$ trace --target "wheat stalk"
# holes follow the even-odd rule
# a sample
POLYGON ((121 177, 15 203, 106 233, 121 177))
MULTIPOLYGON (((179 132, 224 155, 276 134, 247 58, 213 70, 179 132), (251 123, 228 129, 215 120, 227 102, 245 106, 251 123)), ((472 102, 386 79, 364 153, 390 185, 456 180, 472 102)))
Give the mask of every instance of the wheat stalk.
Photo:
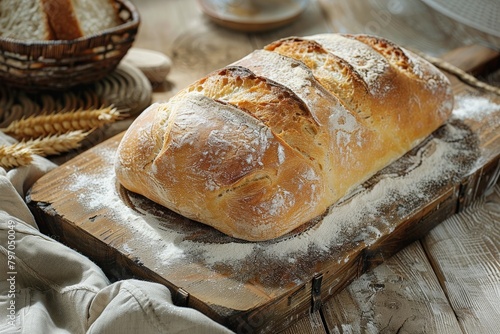
POLYGON ((82 140, 91 132, 85 132, 81 130, 77 130, 64 133, 51 135, 39 138, 33 139, 23 142, 26 146, 30 148, 38 154, 42 156, 56 155, 62 153, 67 152, 73 149, 80 147, 82 140))
POLYGON ((479 80, 472 75, 457 67, 439 58, 414 50, 412 51, 428 61, 440 69, 454 75, 459 79, 465 83, 477 88, 482 89, 487 92, 490 92, 495 94, 500 95, 500 87, 493 86, 479 80))
POLYGON ((33 150, 22 143, 16 143, 16 144, 0 146, 0 167, 7 169, 13 168, 30 164, 33 159, 33 150))
POLYGON ((61 113, 56 113, 44 115, 31 116, 23 119, 14 121, 6 128, 0 130, 19 139, 25 139, 49 136, 79 130, 86 131, 94 129, 115 121, 121 118, 122 114, 115 108, 111 106, 97 109, 79 110, 61 113))
POLYGON ((82 129, 61 134, 57 134, 25 141, 6 146, 0 146, 0 167, 6 168, 8 169, 26 165, 32 162, 33 158, 32 155, 35 154, 42 156, 57 155, 80 147, 82 140, 91 132, 83 132, 82 129))

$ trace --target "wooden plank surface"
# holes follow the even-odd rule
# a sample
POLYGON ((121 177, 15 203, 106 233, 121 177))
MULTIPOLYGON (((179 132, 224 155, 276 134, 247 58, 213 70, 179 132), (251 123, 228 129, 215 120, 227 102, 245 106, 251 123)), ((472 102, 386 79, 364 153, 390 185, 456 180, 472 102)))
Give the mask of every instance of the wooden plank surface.
POLYGON ((320 312, 316 311, 305 317, 300 318, 290 326, 284 330, 279 334, 324 334, 326 330, 322 320, 320 312))
POLYGON ((441 285, 452 306, 461 327, 464 333, 497 333, 500 325, 500 222, 500 184, 492 189, 488 196, 476 201, 459 214, 452 217, 432 230, 423 240, 423 244, 441 285))
POLYGON ((389 259, 382 265, 366 273, 325 304, 322 310, 330 333, 364 333, 368 332, 405 333, 460 333, 461 330, 453 310, 440 286, 432 267, 427 260, 426 255, 418 241, 413 243, 389 259))

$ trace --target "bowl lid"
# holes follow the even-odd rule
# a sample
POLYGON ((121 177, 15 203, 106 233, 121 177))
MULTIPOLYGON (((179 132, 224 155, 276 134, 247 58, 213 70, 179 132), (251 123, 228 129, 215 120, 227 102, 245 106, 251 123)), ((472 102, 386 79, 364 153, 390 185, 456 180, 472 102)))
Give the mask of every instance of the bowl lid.
POLYGON ((500 37, 500 2, 496 0, 421 0, 426 4, 441 14, 446 16, 460 23, 495 37, 500 37))

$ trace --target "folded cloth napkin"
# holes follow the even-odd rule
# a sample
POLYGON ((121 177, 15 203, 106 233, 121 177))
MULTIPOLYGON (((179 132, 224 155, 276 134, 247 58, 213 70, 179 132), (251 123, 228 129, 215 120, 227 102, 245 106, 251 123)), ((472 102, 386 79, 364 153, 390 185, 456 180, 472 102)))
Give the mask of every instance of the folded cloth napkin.
MULTIPOLYGON (((35 221, 24 200, 25 194, 37 179, 57 166, 43 158, 36 156, 32 164, 7 171, 0 167, 0 264, 0 333, 52 333, 121 333, 230 333, 232 332, 194 309, 175 306, 172 301, 170 292, 165 286, 155 283, 131 279, 110 283, 100 268, 86 257, 40 232, 35 221)), ((0 145, 12 143, 12 139, 0 132, 0 145)))

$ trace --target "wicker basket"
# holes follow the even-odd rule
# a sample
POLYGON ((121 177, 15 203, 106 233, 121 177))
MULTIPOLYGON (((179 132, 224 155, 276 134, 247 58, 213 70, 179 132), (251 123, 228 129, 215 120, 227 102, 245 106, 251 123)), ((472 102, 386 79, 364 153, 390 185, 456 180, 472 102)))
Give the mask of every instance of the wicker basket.
POLYGON ((66 90, 71 87, 96 81, 104 77, 116 68, 120 61, 124 57, 134 40, 138 29, 140 20, 137 10, 128 0, 114 0, 118 8, 118 12, 124 23, 116 27, 105 30, 98 34, 87 36, 73 40, 31 41, 24 41, 7 38, 0 38, 0 82, 5 85, 30 91, 49 90, 66 90))

